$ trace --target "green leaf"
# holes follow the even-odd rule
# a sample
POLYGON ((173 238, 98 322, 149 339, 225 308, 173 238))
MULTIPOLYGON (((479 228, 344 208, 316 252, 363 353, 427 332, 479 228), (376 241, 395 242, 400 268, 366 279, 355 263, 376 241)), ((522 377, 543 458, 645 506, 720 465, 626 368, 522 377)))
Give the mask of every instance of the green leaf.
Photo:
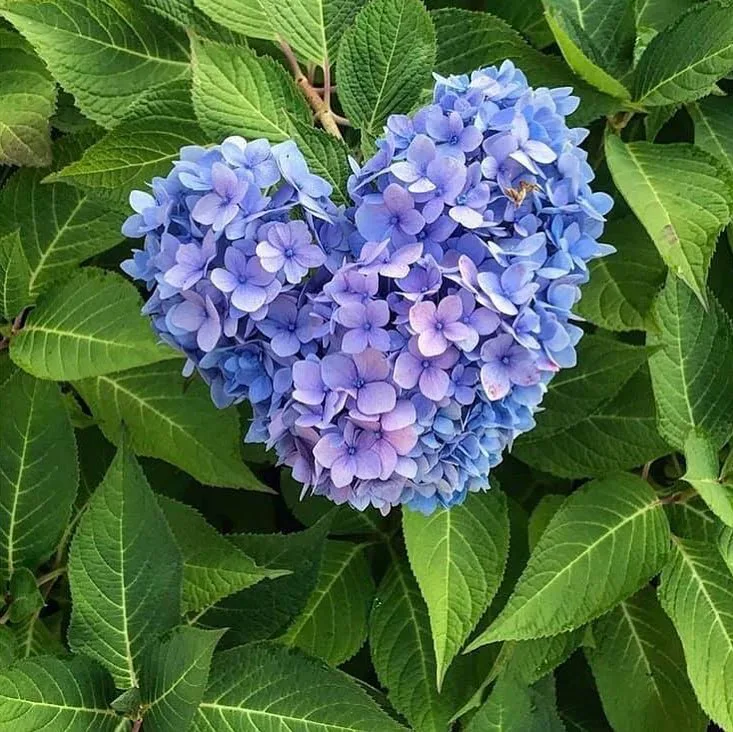
POLYGON ((698 430, 692 430, 686 439, 684 452, 687 469, 683 479, 692 485, 705 502, 720 520, 728 526, 733 526, 733 486, 719 477, 719 463, 718 450, 716 446, 705 433, 698 430))
POLYGON ((80 271, 65 283, 40 296, 37 304, 21 331, 12 339, 10 353, 15 363, 28 372, 42 379, 65 380, 83 379, 176 357, 177 353, 168 347, 157 342, 148 323, 140 314, 141 300, 134 286, 116 273, 87 268, 80 271))
POLYGON ((733 416, 729 407, 733 392, 733 375, 728 369, 718 368, 717 363, 727 363, 733 356, 733 334, 729 320, 713 295, 708 295, 710 305, 707 313, 689 289, 671 275, 656 302, 651 315, 649 341, 660 348, 648 359, 657 405, 660 432, 670 444, 681 450, 691 429, 699 429, 707 433, 717 445, 723 445, 733 430, 733 416))
MULTIPOLYGON (((173 161, 180 157, 180 148, 190 144, 202 145, 208 142, 194 115, 188 82, 176 82, 152 89, 136 102, 123 122, 86 150, 79 159, 47 177, 45 181, 68 183, 93 193, 95 197, 126 205, 130 190, 143 188, 156 176, 165 176, 169 171, 173 161)), ((116 233, 120 225, 121 217, 116 217, 116 233)))
POLYGON ((4 732, 37 732, 42 729, 54 729, 66 732, 118 732, 120 719, 108 705, 114 694, 114 688, 108 673, 87 659, 79 658, 64 661, 49 657, 16 662, 9 670, 0 671, 0 729, 4 732))
POLYGON ((601 477, 616 470, 623 470, 638 466, 668 453, 670 448, 657 432, 657 419, 653 393, 648 369, 644 367, 637 371, 613 398, 600 404, 573 425, 534 441, 530 433, 519 439, 513 451, 514 455, 536 468, 565 478, 601 477))
POLYGON ((23 659, 34 657, 47 656, 68 657, 68 650, 64 645, 61 639, 60 627, 58 627, 59 613, 49 619, 47 625, 37 612, 21 623, 12 627, 15 636, 16 658, 23 659))
POLYGON ((208 388, 199 378, 186 385, 180 374, 181 362, 176 360, 77 382, 75 385, 97 419, 106 437, 115 444, 120 439, 120 425, 124 423, 129 431, 132 448, 139 455, 161 458, 181 468, 205 484, 271 492, 252 473, 242 461, 239 449, 241 429, 236 410, 218 410, 211 401, 208 388))
POLYGON ((296 646, 311 655, 321 658, 332 666, 338 666, 356 654, 366 640, 368 616, 375 589, 369 566, 364 555, 365 545, 339 541, 327 541, 316 585, 305 607, 280 640, 290 646, 296 646))
POLYGON ((215 608, 205 614, 198 622, 207 627, 225 627, 231 629, 226 640, 235 643, 243 643, 270 638, 283 633, 304 608, 316 586, 327 534, 330 527, 331 516, 327 516, 308 530, 285 535, 277 534, 246 534, 229 537, 233 544, 247 555, 252 557, 259 567, 277 570, 288 570, 290 574, 261 582, 220 602, 215 608))
POLYGON ((573 123, 583 124, 616 110, 619 105, 618 101, 598 91, 571 72, 562 59, 542 53, 529 45, 522 36, 502 20, 488 13, 479 13, 453 9, 443 9, 432 13, 437 35, 437 53, 436 70, 441 73, 469 73, 475 69, 490 65, 499 65, 506 59, 513 61, 527 76, 531 85, 552 87, 572 86, 582 101, 579 109, 571 118, 573 123))
POLYGON ((428 608, 436 662, 437 686, 441 687, 447 669, 488 607, 499 587, 504 571, 509 545, 509 524, 505 495, 495 489, 486 493, 470 494, 463 505, 436 511, 431 516, 425 516, 416 511, 404 511, 403 516, 403 529, 410 564, 428 608))
POLYGON ((259 56, 249 48, 242 46, 227 46, 210 41, 194 38, 192 42, 193 54, 193 102, 198 120, 205 132, 217 139, 238 133, 247 137, 264 137, 274 142, 290 138, 290 123, 288 115, 305 122, 311 119, 307 104, 282 66, 268 56, 259 56))
POLYGON ((596 680, 606 715, 615 730, 644 731, 654 729, 683 729, 690 732, 704 732, 707 728, 707 719, 698 704, 687 676, 682 646, 672 624, 661 608, 653 588, 647 587, 622 603, 593 624, 593 646, 586 648, 586 654, 596 680))
POLYGON ((663 145, 641 142, 625 144, 616 136, 609 134, 606 138, 606 158, 615 183, 653 240, 662 258, 672 271, 692 288, 702 302, 706 304, 705 285, 708 270, 718 236, 730 220, 733 209, 733 178, 721 163, 707 153, 691 145, 683 143, 663 145))
POLYGON ((716 546, 708 543, 675 538, 670 562, 662 573, 659 595, 662 606, 673 622, 682 642, 689 677, 698 699, 705 712, 719 725, 724 728, 733 726, 733 584, 731 573, 716 546))
POLYGON ((355 682, 342 672, 325 667, 321 662, 309 658, 296 649, 287 649, 271 643, 258 643, 232 649, 216 655, 212 667, 209 686, 199 707, 192 728, 193 732, 207 732, 212 729, 271 730, 287 729, 293 732, 397 732, 405 729, 388 716, 355 682))
POLYGON ((506 606, 489 628, 470 645, 470 650, 497 640, 520 640, 548 636, 575 629, 604 613, 639 589, 660 570, 669 552, 669 526, 662 507, 649 485, 634 475, 619 473, 586 484, 569 497, 561 510, 553 517, 538 543, 506 606))
POLYGON ((660 31, 667 27, 685 11, 694 5, 697 0, 637 0, 636 4, 636 17, 637 27, 641 29, 644 28, 660 31))
POLYGON ((158 496, 158 502, 183 556, 183 613, 198 612, 213 605, 220 599, 251 586, 263 579, 278 577, 289 572, 258 567, 256 563, 211 526, 198 511, 187 505, 163 496, 158 496))
POLYGON ((123 443, 103 481, 91 498, 72 542, 69 557, 69 579, 73 602, 68 638, 73 651, 86 654, 105 665, 111 672, 118 688, 124 689, 139 685, 140 655, 146 645, 178 622, 180 615, 182 575, 182 558, 171 532, 141 469, 127 447, 123 443))
POLYGON ((0 579, 7 579, 19 566, 36 567, 52 553, 68 522, 78 483, 78 470, 73 430, 56 384, 39 381, 17 370, 0 389, 0 432, 2 443, 0 451, 0 579))
POLYGON ((10 578, 9 589, 10 598, 9 619, 11 623, 20 623, 39 611, 44 606, 44 600, 39 590, 34 573, 29 569, 21 567, 15 570, 10 578))
POLYGON ((7 668, 15 661, 16 655, 16 639, 13 630, 5 624, 0 630, 0 667, 7 668))
POLYGON ((5 0, 2 13, 30 42, 47 65, 56 80, 74 96, 83 114, 109 129, 119 123, 133 102, 152 87, 185 77, 189 72, 187 45, 182 31, 168 26, 127 0, 5 0))
POLYGON ((510 676, 504 676, 497 683, 488 699, 478 711, 466 728, 466 732, 564 732, 565 728, 558 715, 554 694, 554 681, 550 679, 534 687, 530 687, 510 676))
POLYGON ((672 503, 665 506, 665 510, 667 514, 673 534, 680 537, 715 543, 720 533, 721 526, 716 517, 698 495, 688 500, 672 503))
POLYGON ((654 37, 644 51, 637 65, 634 83, 634 98, 643 106, 660 106, 678 102, 689 102, 708 94, 712 86, 733 68, 733 16, 729 3, 719 0, 711 0, 705 3, 696 3, 669 26, 654 37), (680 53, 670 53, 670 49, 685 49, 680 53))
POLYGON ((665 267, 646 231, 635 217, 629 216, 624 218, 611 221, 607 224, 603 236, 604 241, 616 247, 616 254, 593 261, 589 264, 590 280, 582 289, 582 298, 575 309, 578 314, 603 328, 614 331, 644 330, 646 317, 655 297, 665 279, 665 267))
POLYGON ((277 30, 278 35, 288 42, 303 61, 310 61, 320 66, 335 62, 338 45, 344 32, 352 24, 357 13, 366 0, 289 0, 289 2, 277 2, 277 0, 260 0, 261 5, 267 14, 269 25, 277 30))
POLYGON ((569 658, 581 643, 585 629, 579 628, 575 630, 548 637, 528 640, 511 642, 510 655, 507 665, 507 673, 513 674, 528 684, 534 683, 551 672, 569 658))
POLYGON ((716 539, 716 543, 725 562, 732 573, 733 573, 733 528, 727 527, 720 531, 716 539))
POLYGON ((0 317, 4 317, 7 321, 11 321, 33 302, 33 298, 29 290, 30 270, 17 230, 5 236, 0 235, 0 317))
POLYGON ((437 669, 427 609, 407 562, 393 555, 393 560, 379 587, 371 613, 369 642, 373 665, 382 686, 387 689, 389 700, 400 713, 404 715, 414 728, 423 732, 443 732, 456 709, 445 686, 440 694, 436 687, 437 669))
POLYGON ((423 89, 430 84, 430 76, 435 60, 435 33, 430 17, 420 0, 373 0, 356 15, 355 22, 344 32, 339 50, 337 68, 337 78, 339 98, 349 119, 367 135, 373 137, 381 134, 383 125, 390 114, 398 112, 405 113, 417 102, 423 89))
POLYGON ((266 0, 193 0, 193 4, 213 20, 230 30, 252 38, 269 39, 275 39, 276 33, 270 21, 269 10, 265 5, 266 0))
POLYGON ((142 659, 140 692, 144 710, 144 725, 147 732, 178 732, 189 729, 207 685, 214 649, 224 631, 207 631, 189 627, 177 627, 163 640, 152 645, 144 652, 142 659))
POLYGON ((562 506, 567 496, 555 494, 547 494, 542 497, 530 516, 528 526, 528 539, 530 552, 533 551, 552 518, 562 506))
MULTIPOLYGON (((37 295, 51 283, 66 278, 75 271, 79 263, 111 248, 122 240, 120 227, 125 215, 122 209, 102 204, 91 199, 84 193, 64 184, 43 184, 47 171, 24 170, 17 173, 11 178, 0 195, 0 232, 4 233, 19 230, 22 246, 30 269, 29 288, 32 295, 37 295)), ((65 165, 82 154, 87 137, 66 137, 54 145, 56 165, 65 165)))
POLYGON ((35 54, 30 46, 13 33, 0 28, 0 164, 23 166, 48 166, 51 162, 50 118, 56 107, 56 86, 43 63, 35 54))
POLYGON ((333 187, 332 200, 337 203, 347 203, 351 200, 347 189, 347 181, 351 172, 348 163, 348 150, 344 144, 331 135, 298 120, 293 120, 291 130, 300 150, 305 158, 311 172, 327 180, 333 187))
POLYGON ((600 6, 593 2, 567 2, 563 0, 545 0, 548 7, 546 15, 548 24, 570 68, 591 85, 610 96, 625 100, 631 99, 629 90, 619 79, 623 78, 630 68, 633 52, 633 44, 635 37, 630 3, 626 0, 613 0, 606 5, 600 6), (594 6, 600 10, 599 15, 592 12, 594 6))
POLYGON ((510 26, 519 31, 537 48, 543 48, 552 44, 554 40, 551 32, 545 20, 542 0, 526 0, 526 2, 518 3, 514 0, 493 0, 490 9, 493 14, 505 20, 510 26))
POLYGON ((733 99, 729 97, 721 97, 711 96, 687 106, 693 120, 695 131, 695 145, 705 150, 727 166, 728 170, 733 174, 733 99))

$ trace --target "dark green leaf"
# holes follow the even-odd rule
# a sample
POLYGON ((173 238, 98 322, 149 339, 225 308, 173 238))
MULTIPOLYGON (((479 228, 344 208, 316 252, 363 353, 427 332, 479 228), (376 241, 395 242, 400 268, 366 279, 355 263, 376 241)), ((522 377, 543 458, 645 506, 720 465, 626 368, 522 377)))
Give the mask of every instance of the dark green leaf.
POLYGON ((44 601, 37 584, 35 574, 30 570, 22 567, 15 570, 10 578, 9 591, 11 602, 9 613, 9 620, 13 623, 20 623, 37 613, 44 606, 44 601))

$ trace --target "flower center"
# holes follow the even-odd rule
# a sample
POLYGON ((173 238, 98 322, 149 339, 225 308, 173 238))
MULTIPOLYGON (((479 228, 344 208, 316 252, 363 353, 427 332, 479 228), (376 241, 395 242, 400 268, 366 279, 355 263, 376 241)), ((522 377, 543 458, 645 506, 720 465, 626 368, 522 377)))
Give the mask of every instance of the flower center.
POLYGON ((422 368, 425 369, 429 368, 430 366, 430 361, 426 359, 424 359, 421 364, 422 368))
POLYGON ((295 332, 296 328, 296 324, 294 323, 290 323, 288 326, 288 331, 292 333, 293 332, 295 332))
POLYGON ((438 331, 442 331, 444 327, 444 325, 442 322, 438 321, 435 325, 435 329, 438 331))
POLYGON ((358 389, 362 388, 365 384, 365 380, 361 377, 358 377, 355 382, 355 387, 358 389))
POLYGON ((353 456, 356 452, 356 447, 352 445, 347 448, 347 451, 350 456, 353 456))
POLYGON ((459 194, 456 199, 457 204, 463 206, 461 205, 465 205, 467 198, 465 194, 459 194))
POLYGON ((284 253, 285 257, 290 258, 294 257, 294 252, 293 248, 287 248, 284 253))
POLYGON ((459 136, 454 134, 450 139, 449 141, 451 145, 457 145, 459 141, 459 136))
POLYGON ((390 217, 389 221, 390 225, 397 225, 399 222, 399 217, 395 214, 394 214, 390 217))
POLYGON ((506 366, 507 366, 510 364, 510 360, 509 356, 506 355, 501 358, 501 363, 506 366))
POLYGON ((366 331, 370 331, 372 327, 372 324, 368 322, 366 322, 365 324, 364 322, 363 329, 366 331))

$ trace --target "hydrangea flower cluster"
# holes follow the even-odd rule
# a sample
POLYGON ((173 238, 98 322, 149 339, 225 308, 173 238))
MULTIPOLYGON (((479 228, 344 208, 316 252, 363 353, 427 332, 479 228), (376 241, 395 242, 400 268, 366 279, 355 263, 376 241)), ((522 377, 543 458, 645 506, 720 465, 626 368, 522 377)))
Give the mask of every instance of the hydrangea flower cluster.
POLYGON ((532 89, 511 62, 462 76, 436 77, 433 102, 411 116, 392 115, 373 157, 360 167, 354 161, 348 187, 354 205, 344 210, 332 205, 330 184, 310 172, 294 144, 232 138, 212 149, 186 148, 167 178, 153 181, 153 195, 136 192, 130 199, 136 212, 124 225, 127 236, 146 236, 146 245, 123 268, 154 291, 145 308, 161 337, 188 355, 187 373, 196 368, 211 386, 213 400, 221 407, 247 399, 253 404, 253 420, 245 439, 267 443, 307 490, 362 510, 371 504, 385 513, 398 503, 425 512, 463 502, 468 492, 488 489, 488 474, 518 435, 531 429, 549 380, 560 369, 575 365, 575 347, 582 334, 571 311, 588 276, 587 262, 614 250, 599 240, 612 199, 588 187, 594 176, 580 145, 588 132, 567 127, 566 118, 580 102, 568 89, 532 89))

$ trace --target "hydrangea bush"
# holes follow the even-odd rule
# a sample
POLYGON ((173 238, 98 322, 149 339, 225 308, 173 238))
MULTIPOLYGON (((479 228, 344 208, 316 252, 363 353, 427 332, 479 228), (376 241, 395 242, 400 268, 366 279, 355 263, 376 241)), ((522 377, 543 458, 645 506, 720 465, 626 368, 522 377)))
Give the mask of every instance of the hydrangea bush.
POLYGON ((731 0, 493 1, 424 0, 0 0, 0 732, 399 732, 733 730, 733 395, 730 273, 733 269, 733 6, 731 0))

